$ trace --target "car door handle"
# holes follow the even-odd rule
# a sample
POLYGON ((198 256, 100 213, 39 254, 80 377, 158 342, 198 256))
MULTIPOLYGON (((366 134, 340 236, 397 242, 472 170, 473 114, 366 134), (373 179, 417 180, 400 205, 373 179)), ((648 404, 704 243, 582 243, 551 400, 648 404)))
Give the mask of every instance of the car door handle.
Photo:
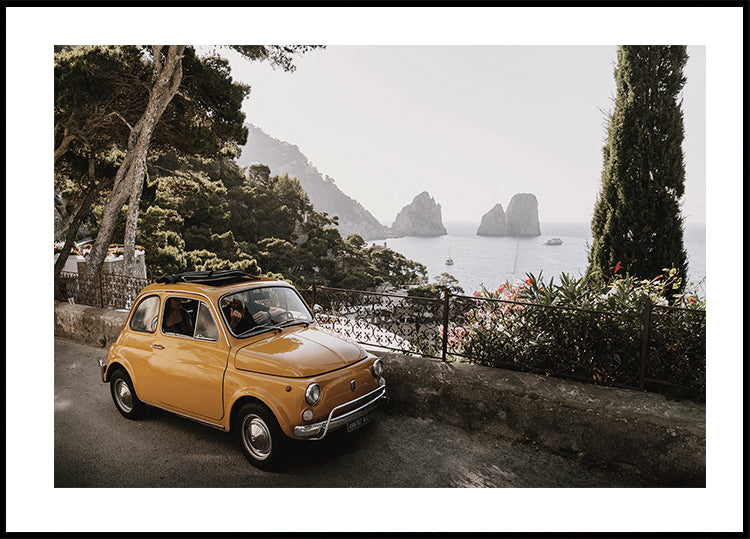
POLYGON ((152 349, 157 350, 162 350, 165 348, 161 345, 157 344, 152 344, 151 347, 152 349))

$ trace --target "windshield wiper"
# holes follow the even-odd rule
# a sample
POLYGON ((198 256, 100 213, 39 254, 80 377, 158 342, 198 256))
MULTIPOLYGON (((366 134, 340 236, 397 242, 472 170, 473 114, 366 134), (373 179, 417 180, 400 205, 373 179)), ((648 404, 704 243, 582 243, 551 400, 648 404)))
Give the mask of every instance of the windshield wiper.
POLYGON ((265 331, 270 330, 278 329, 278 327, 270 324, 261 324, 263 325, 255 326, 238 335, 238 338, 246 337, 256 333, 260 333, 265 331))
POLYGON ((307 327, 310 325, 310 322, 303 320, 288 320, 278 324, 277 327, 287 327, 287 326, 303 324, 307 327))

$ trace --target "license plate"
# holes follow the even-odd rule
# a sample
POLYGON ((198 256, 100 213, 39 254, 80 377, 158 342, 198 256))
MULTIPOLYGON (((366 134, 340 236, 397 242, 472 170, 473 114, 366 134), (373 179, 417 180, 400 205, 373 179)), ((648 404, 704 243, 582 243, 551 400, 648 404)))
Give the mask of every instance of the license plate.
POLYGON ((358 418, 351 422, 347 423, 346 427, 348 433, 349 433, 361 427, 369 422, 369 415, 365 415, 359 418, 358 418))

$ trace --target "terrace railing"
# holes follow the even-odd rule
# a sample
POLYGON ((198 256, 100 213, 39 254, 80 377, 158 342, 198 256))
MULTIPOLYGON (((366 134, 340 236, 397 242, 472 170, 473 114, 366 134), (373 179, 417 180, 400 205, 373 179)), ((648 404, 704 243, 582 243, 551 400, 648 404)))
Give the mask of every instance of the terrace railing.
MULTIPOLYGON (((311 307, 317 305, 316 320, 324 327, 365 345, 438 359, 463 361, 630 389, 656 391, 700 400, 705 398, 706 335, 706 310, 661 306, 647 300, 641 312, 614 312, 469 296, 445 294, 442 299, 314 286, 299 291, 311 307)), ((56 286, 55 299, 106 308, 129 309, 138 294, 151 280, 104 273, 92 276, 63 272, 56 286)))
POLYGON ((312 286, 303 292, 308 303, 320 305, 322 311, 317 318, 321 325, 366 345, 446 360, 467 360, 475 363, 630 389, 655 391, 700 399, 705 398, 705 311, 656 305, 647 299, 641 312, 614 312, 477 297, 446 294, 440 299, 312 286))
POLYGON ((81 304, 96 306, 102 308, 129 309, 140 291, 146 286, 151 283, 151 279, 137 278, 123 275, 100 272, 94 275, 89 275, 72 272, 61 272, 60 277, 55 286, 55 299, 61 301, 68 301, 81 304))

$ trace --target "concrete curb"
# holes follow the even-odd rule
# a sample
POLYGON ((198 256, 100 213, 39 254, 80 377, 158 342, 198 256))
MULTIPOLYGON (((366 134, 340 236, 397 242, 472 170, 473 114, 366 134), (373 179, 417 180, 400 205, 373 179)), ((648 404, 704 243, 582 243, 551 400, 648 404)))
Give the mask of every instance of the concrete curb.
MULTIPOLYGON (((667 487, 706 487, 706 471, 705 404, 669 401, 660 395, 602 387, 529 374, 467 364, 444 362, 389 353, 376 352, 385 360, 390 406, 398 412, 417 417, 429 417, 485 435, 520 441, 566 456, 640 474, 646 484, 667 487)), ((93 346, 108 347, 115 341, 127 319, 126 312, 55 302, 55 335, 93 346)))

